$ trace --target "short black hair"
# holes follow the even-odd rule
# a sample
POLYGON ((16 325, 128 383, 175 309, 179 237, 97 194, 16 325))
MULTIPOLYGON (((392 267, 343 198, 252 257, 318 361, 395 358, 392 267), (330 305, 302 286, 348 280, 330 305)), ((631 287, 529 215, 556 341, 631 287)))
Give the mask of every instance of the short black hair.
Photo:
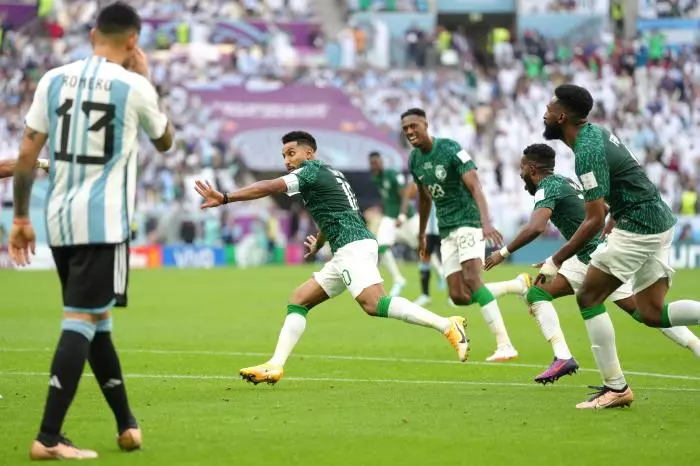
POLYGON ((554 92, 558 102, 575 116, 581 119, 586 119, 593 107, 594 102, 592 96, 588 90, 580 86, 572 84, 564 84, 557 87, 554 92))
POLYGON ((416 116, 424 118, 428 117, 425 111, 425 110, 415 107, 417 108, 411 108, 407 110, 401 114, 401 119, 403 119, 408 116, 416 116))
POLYGON ((124 33, 130 30, 135 30, 138 34, 141 30, 142 22, 139 14, 133 7, 126 3, 118 1, 103 8, 98 14, 96 24, 96 28, 100 33, 108 35, 113 34, 119 34, 124 33))
POLYGON ((282 143, 285 144, 292 142, 295 142, 300 145, 306 145, 312 148, 314 152, 317 150, 317 144, 315 139, 310 133, 303 131, 293 131, 286 134, 282 137, 282 143))
POLYGON ((381 158, 381 154, 377 151, 373 151, 369 153, 369 158, 381 158))
POLYGON ((526 159, 541 168, 548 170, 554 170, 555 164, 555 157, 556 153, 552 147, 543 143, 528 145, 524 150, 523 153, 526 159))

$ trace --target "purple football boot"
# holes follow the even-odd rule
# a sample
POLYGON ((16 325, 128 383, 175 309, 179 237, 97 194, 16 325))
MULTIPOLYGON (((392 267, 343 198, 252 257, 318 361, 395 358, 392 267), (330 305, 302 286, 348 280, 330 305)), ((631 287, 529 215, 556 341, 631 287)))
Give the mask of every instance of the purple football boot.
POLYGON ((534 380, 538 383, 545 385, 548 383, 553 383, 565 375, 573 375, 580 367, 574 358, 568 359, 554 359, 554 360, 547 370, 538 375, 534 380))

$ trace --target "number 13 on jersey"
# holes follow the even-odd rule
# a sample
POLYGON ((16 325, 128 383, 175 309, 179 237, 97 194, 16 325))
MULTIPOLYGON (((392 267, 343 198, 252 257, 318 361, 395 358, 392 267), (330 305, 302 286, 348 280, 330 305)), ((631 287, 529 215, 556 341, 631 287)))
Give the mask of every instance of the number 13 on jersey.
POLYGON ((56 113, 59 118, 60 138, 60 147, 55 148, 55 159, 70 162, 74 161, 78 164, 86 164, 103 165, 109 162, 114 156, 114 144, 115 134, 114 121, 116 114, 116 108, 115 104, 86 101, 82 102, 76 114, 72 113, 75 101, 71 99, 66 99, 61 106, 56 109, 56 113), (87 137, 91 137, 91 133, 103 132, 102 154, 77 154, 72 152, 77 149, 79 140, 84 137, 82 132, 77 131, 76 126, 80 118, 84 118, 86 127, 82 130, 88 132, 87 137), (98 119, 90 126, 91 117, 96 114, 100 115, 98 119))

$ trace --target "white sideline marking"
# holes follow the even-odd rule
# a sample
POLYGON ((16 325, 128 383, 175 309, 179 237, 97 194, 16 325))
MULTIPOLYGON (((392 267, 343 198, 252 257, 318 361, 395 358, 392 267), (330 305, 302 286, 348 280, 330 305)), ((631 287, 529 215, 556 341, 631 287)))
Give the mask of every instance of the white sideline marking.
MULTIPOLYGON (((350 378, 318 377, 284 377, 288 381, 311 382, 365 383, 389 384, 428 385, 486 386, 534 388, 541 389, 538 384, 532 383, 504 382, 485 381, 435 380, 382 379, 350 378)), ((224 375, 164 374, 125 374, 124 379, 166 379, 189 380, 240 380, 240 376, 224 375)), ((0 372, 0 377, 49 377, 49 372, 0 372)), ((676 388, 654 387, 634 387, 638 390, 686 392, 700 392, 700 388, 676 388)), ((555 388, 581 389, 587 386, 559 384, 551 387, 555 388)), ((85 376, 93 377, 93 374, 86 373, 85 376)))
MULTIPOLYGON (((472 365, 496 367, 513 367, 537 369, 545 369, 545 365, 504 362, 495 362, 469 361, 462 363, 452 360, 422 359, 361 356, 305 354, 294 354, 294 358, 303 358, 327 360, 359 361, 422 364, 451 364, 472 365)), ((169 355, 191 355, 214 356, 259 357, 269 357, 271 353, 188 350, 131 349, 118 349, 120 353, 154 354, 169 355)), ((625 374, 632 375, 665 379, 700 381, 700 376, 680 375, 633 371, 624 371, 625 374)), ((53 348, 0 348, 0 352, 42 352, 53 351, 53 348)), ((598 373, 598 369, 580 368, 580 372, 598 373)))

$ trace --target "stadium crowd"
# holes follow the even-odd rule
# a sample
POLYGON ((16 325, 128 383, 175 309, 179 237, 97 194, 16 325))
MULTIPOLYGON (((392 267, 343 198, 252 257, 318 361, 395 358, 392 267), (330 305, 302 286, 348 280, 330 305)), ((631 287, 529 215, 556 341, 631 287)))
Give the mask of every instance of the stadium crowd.
MULTIPOLYGON (((598 43, 582 44, 551 43, 529 30, 520 41, 509 42, 497 64, 474 49, 470 38, 457 31, 407 31, 404 44, 406 55, 414 57, 404 69, 375 70, 354 59, 355 66, 338 70, 327 67, 285 63, 274 42, 248 48, 217 49, 215 63, 193 59, 186 46, 156 47, 155 41, 145 41, 153 65, 153 78, 167 105, 176 105, 172 94, 181 82, 253 79, 295 81, 337 86, 383 131, 403 143, 397 123, 402 110, 419 105, 428 111, 434 136, 454 138, 474 155, 495 213, 509 216, 495 219, 507 235, 527 216, 533 202, 523 194, 518 165, 522 148, 541 139, 543 110, 554 86, 569 80, 590 89, 597 101, 593 120, 613 128, 631 148, 674 210, 688 215, 698 211, 689 201, 698 187, 700 159, 700 50, 689 48, 673 52, 665 46, 663 35, 654 34, 626 43, 605 32, 598 43), (432 61, 419 59, 422 53, 436 58, 432 61)), ((228 190, 255 179, 230 142, 219 139, 217 124, 207 107, 195 105, 168 109, 178 130, 177 148, 163 157, 144 143, 140 158, 138 209, 145 217, 150 241, 161 242, 183 239, 181 228, 173 229, 171 219, 203 225, 194 235, 212 243, 222 237, 235 242, 234 215, 259 214, 273 242, 284 243, 278 222, 278 208, 271 202, 264 207, 245 205, 229 210, 220 218, 200 217, 197 195, 189 188, 196 178, 212 179, 228 190)), ((49 68, 90 52, 85 37, 97 2, 68 2, 63 22, 49 19, 42 38, 19 30, 5 33, 0 75, 0 159, 16 156, 22 122, 38 78, 49 68)), ((144 16, 204 18, 225 15, 234 19, 256 16, 312 18, 309 0, 243 0, 237 1, 201 0, 177 3, 135 2, 144 16)), ((375 41, 370 28, 352 37, 356 44, 343 53, 363 54, 388 46, 375 41)), ((297 240, 313 229, 302 209, 294 208, 291 222, 297 240)), ((573 175, 573 155, 569 149, 559 144, 558 171, 573 175)), ((12 197, 8 181, 0 185, 0 198, 6 205, 12 197)), ((415 5, 420 2, 377 2, 384 6, 415 5)), ((357 2, 359 8, 376 2, 357 2)))

